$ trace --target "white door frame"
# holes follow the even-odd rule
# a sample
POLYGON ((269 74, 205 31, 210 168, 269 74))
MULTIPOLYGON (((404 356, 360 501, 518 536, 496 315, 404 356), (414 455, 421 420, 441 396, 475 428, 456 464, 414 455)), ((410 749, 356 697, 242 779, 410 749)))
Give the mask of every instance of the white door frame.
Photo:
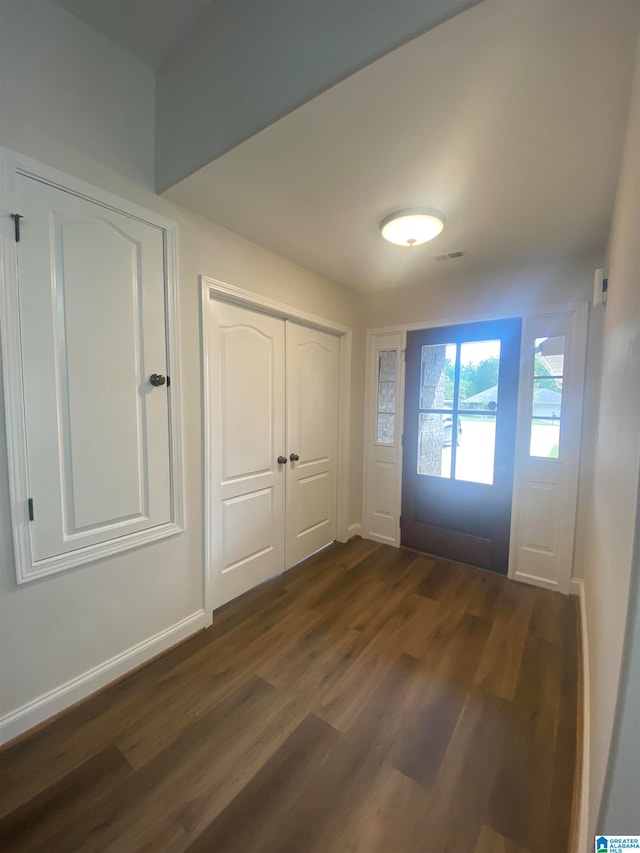
POLYGON ((210 335, 207 320, 207 303, 211 300, 224 301, 279 318, 292 321, 333 334, 339 339, 338 443, 337 450, 337 541, 348 542, 349 467, 352 330, 329 320, 206 276, 200 275, 201 299, 201 346, 203 393, 204 494, 203 511, 204 553, 204 596, 206 625, 212 624, 214 575, 211 570, 214 550, 212 529, 207 520, 215 509, 213 500, 215 476, 219 462, 215 451, 219 437, 215 431, 215 419, 211 418, 211 366, 208 359, 210 335))
MULTIPOLYGON (((572 316, 574 327, 569 358, 579 368, 573 370, 576 384, 584 378, 587 329, 590 303, 582 301, 569 305, 557 305, 541 306, 530 312, 497 312, 478 314, 469 314, 376 328, 366 329, 365 400, 364 448, 363 459, 364 484, 362 513, 363 523, 362 536, 370 539, 367 513, 369 508, 367 490, 372 462, 371 447, 366 438, 370 431, 375 404, 375 366, 372 362, 370 355, 375 352, 375 337, 397 333, 404 335, 406 353, 406 333, 410 331, 502 319, 518 316, 523 320, 523 328, 533 317, 550 316, 572 316)), ((529 431, 528 416, 523 420, 524 414, 527 410, 526 402, 522 396, 524 392, 522 379, 524 367, 522 352, 519 380, 519 397, 516 429, 517 441, 523 431, 529 431)), ((576 592, 569 587, 573 565, 573 553, 567 555, 562 571, 560 584, 552 588, 559 588, 564 592, 576 592)), ((508 577, 515 578, 514 550, 516 515, 513 503, 510 536, 510 548, 508 577)), ((398 462, 400 487, 395 490, 396 514, 399 523, 401 508, 401 488, 403 457, 403 449, 401 440, 398 455, 398 462)), ((575 409, 582 413, 583 384, 573 389, 575 409)), ((397 409, 396 427, 398 435, 402 436, 404 428, 404 404, 397 409)), ((515 465, 513 501, 515 501, 518 469, 515 465)), ((404 362, 397 376, 404 385, 404 362)), ((576 475, 576 498, 577 502, 577 479, 576 475)), ((537 583, 529 578, 528 583, 537 583)))

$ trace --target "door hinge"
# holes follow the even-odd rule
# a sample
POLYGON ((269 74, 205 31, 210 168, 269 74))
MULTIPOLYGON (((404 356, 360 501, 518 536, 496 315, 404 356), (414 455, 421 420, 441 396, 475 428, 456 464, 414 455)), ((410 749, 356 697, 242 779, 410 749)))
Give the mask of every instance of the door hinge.
POLYGON ((402 525, 402 515, 400 515, 399 520, 399 526, 401 529, 402 525))
POLYGON ((34 521, 34 503, 32 498, 28 498, 28 513, 29 521, 34 521))
POLYGON ((21 214, 13 213, 9 216, 14 220, 14 228, 15 242, 20 242, 21 238, 21 230, 20 221, 24 218, 21 214))

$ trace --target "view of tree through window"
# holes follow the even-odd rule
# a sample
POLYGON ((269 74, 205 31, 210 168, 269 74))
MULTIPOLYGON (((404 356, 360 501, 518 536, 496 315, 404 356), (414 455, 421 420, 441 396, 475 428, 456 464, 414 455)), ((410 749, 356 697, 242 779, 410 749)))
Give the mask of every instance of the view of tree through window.
MULTIPOLYGON (((460 371, 460 395, 462 399, 467 399, 489 388, 498 384, 499 364, 499 357, 492 356, 475 363, 462 364, 460 371)), ((453 401, 455 369, 455 363, 446 357, 444 366, 445 380, 445 398, 453 401)))
POLYGON ((422 347, 418 456, 418 474, 492 484, 494 473, 496 417, 498 405, 498 387, 501 345, 499 340, 427 345, 422 347), (458 388, 456 393, 456 369, 459 360, 458 388))

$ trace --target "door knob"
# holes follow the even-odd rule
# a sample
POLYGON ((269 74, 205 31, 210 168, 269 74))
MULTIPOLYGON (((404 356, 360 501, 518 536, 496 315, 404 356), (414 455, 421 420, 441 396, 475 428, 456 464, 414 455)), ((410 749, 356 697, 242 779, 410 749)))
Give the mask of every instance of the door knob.
POLYGON ((291 453, 289 458, 291 462, 297 462, 299 459, 300 458, 298 454, 294 453, 291 453))
POLYGON ((288 461, 287 460, 286 456, 282 456, 282 455, 277 458, 278 465, 279 464, 281 465, 286 463, 288 461))
POLYGON ((166 377, 163 375, 154 373, 150 376, 149 380, 152 385, 156 387, 163 386, 166 382, 166 377))

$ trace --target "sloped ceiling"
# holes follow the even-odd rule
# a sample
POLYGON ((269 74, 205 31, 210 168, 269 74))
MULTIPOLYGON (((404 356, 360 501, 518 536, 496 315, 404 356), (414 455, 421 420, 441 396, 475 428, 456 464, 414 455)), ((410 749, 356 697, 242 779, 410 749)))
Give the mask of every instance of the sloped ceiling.
POLYGON ((156 108, 156 186, 160 192, 218 157, 351 74, 400 45, 474 4, 477 0, 214 0, 158 70, 156 108))
POLYGON ((605 248, 627 114, 640 4, 636 0, 468 0, 102 0, 56 0, 157 69, 156 171, 158 186, 169 198, 331 279, 362 291, 427 284, 525 264, 550 262, 605 248), (406 250, 383 243, 378 230, 380 219, 390 211, 412 206, 439 208, 448 218, 444 233, 426 246, 406 250), (458 261, 435 261, 434 256, 457 250, 466 252, 458 261))
POLYGON ((212 0, 57 0, 58 4, 101 32, 144 62, 154 67, 159 66, 184 38, 195 22, 212 0))
POLYGON ((511 264, 545 261, 603 248, 606 244, 627 114, 638 22, 638 4, 596 0, 571 2, 489 0, 466 11, 361 70, 174 186, 167 197, 333 280, 361 290, 445 281, 454 269, 456 276, 511 264), (416 205, 442 209, 448 221, 442 234, 426 246, 407 249, 387 245, 379 236, 378 225, 385 213, 416 205), (461 260, 438 262, 432 256, 460 248, 466 253, 461 260))
POLYGON ((55 0, 59 4, 156 69, 156 187, 163 191, 377 58, 471 6, 481 0, 55 0))

